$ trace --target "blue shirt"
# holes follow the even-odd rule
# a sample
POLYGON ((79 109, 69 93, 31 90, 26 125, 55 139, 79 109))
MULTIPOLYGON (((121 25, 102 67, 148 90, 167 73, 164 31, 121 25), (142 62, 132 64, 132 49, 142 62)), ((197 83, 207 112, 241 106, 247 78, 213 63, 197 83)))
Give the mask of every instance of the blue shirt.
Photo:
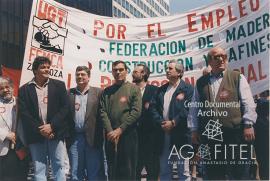
POLYGON ((87 103, 88 94, 88 90, 83 93, 76 89, 75 102, 75 115, 74 119, 75 125, 75 131, 78 132, 84 132, 84 126, 85 118, 87 103))

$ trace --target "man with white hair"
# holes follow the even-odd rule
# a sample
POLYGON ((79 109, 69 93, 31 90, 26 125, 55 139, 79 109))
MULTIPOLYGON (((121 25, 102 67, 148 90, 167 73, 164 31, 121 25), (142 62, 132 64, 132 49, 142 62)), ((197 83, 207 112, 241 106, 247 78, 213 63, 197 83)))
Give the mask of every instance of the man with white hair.
POLYGON ((26 179, 27 169, 27 164, 26 160, 20 160, 15 151, 15 145, 17 141, 18 143, 16 131, 17 127, 17 119, 16 100, 13 94, 13 84, 12 80, 6 77, 0 77, 0 180, 22 180, 26 179))
POLYGON ((190 102, 193 92, 193 87, 189 84, 185 83, 182 79, 184 72, 184 66, 175 60, 171 60, 168 65, 166 72, 166 75, 169 82, 158 89, 157 93, 152 101, 151 100, 150 109, 153 119, 159 125, 160 129, 160 135, 157 135, 157 139, 159 138, 161 141, 160 168, 160 180, 172 180, 172 171, 174 163, 180 163, 177 164, 179 180, 190 180, 189 166, 189 162, 186 158, 188 150, 182 149, 182 156, 178 157, 177 155, 171 155, 172 149, 176 148, 178 151, 183 145, 187 144, 190 136, 187 126, 188 107, 185 106, 186 103, 190 102))
POLYGON ((193 144, 197 144, 208 145, 211 157, 210 161, 215 161, 220 164, 209 164, 205 165, 206 169, 206 174, 204 177, 208 180, 250 180, 249 173, 250 162, 252 154, 250 153, 253 149, 251 144, 255 137, 253 125, 256 121, 257 115, 255 110, 256 106, 253 99, 249 84, 244 76, 240 72, 228 69, 228 60, 226 52, 222 47, 213 47, 208 54, 208 63, 211 68, 211 72, 201 77, 197 80, 196 86, 192 100, 192 105, 202 105, 199 107, 195 106, 190 108, 190 113, 188 117, 188 124, 192 132, 192 140, 193 144))

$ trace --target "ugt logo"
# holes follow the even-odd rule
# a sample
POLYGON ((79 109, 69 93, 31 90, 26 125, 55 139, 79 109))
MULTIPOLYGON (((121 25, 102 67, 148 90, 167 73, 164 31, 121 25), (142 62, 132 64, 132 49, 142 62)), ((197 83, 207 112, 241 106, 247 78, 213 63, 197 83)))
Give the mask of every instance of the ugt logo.
POLYGON ((67 36, 66 22, 67 20, 67 11, 65 11, 50 4, 45 1, 41 0, 39 0, 37 4, 37 10, 34 17, 33 18, 33 24, 34 30, 33 28, 32 46, 45 50, 62 55, 64 55, 63 49, 64 50, 65 39, 67 36))

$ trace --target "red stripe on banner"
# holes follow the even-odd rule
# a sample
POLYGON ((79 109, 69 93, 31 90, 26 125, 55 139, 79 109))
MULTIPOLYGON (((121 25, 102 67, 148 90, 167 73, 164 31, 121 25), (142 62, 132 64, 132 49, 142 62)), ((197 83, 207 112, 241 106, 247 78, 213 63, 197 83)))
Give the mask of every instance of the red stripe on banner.
POLYGON ((14 85, 14 96, 17 96, 18 95, 18 91, 19 87, 21 74, 21 70, 13 69, 12 68, 8 68, 2 65, 1 67, 2 71, 2 76, 7 77, 8 77, 13 81, 14 85))

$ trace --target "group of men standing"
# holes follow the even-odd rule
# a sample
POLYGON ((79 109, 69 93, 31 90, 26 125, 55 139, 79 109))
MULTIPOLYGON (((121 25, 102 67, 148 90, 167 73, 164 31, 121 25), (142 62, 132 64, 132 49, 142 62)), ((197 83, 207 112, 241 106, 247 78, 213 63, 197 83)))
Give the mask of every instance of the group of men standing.
MULTIPOLYGON (((169 62, 166 72, 168 82, 158 88, 147 83, 150 72, 149 68, 142 64, 137 65, 132 74, 134 84, 127 81, 128 69, 124 61, 117 61, 112 64, 112 74, 115 80, 114 84, 104 90, 90 86, 90 78, 91 74, 89 68, 85 66, 78 66, 75 73, 77 86, 67 91, 63 82, 49 78, 49 73, 51 62, 47 57, 38 57, 34 60, 33 67, 34 78, 19 89, 19 116, 24 130, 26 143, 29 147, 34 167, 35 180, 41 181, 46 180, 47 157, 51 161, 52 169, 57 181, 66 181, 64 157, 63 153, 67 146, 71 168, 71 180, 105 180, 104 151, 105 150, 108 168, 107 172, 109 180, 140 180, 142 168, 146 168, 148 180, 172 180, 173 163, 177 163, 177 172, 180 180, 190 180, 189 160, 187 156, 191 149, 181 149, 186 145, 192 146, 202 144, 209 144, 210 149, 214 149, 216 142, 208 139, 199 139, 210 119, 222 124, 221 131, 224 135, 223 145, 228 144, 237 144, 248 143, 255 139, 253 125, 256 120, 255 106, 248 83, 243 75, 235 71, 227 70, 228 59, 224 50, 218 47, 212 49, 208 55, 208 62, 212 69, 210 73, 203 76, 198 80, 195 89, 189 84, 182 80, 184 69, 183 65, 173 60, 169 62), (206 100, 210 102, 241 102, 240 107, 236 109, 227 108, 229 117, 198 116, 198 108, 185 106, 189 103, 200 102, 204 103, 206 100), (171 155, 174 147, 181 152, 181 156, 171 155)), ((206 165, 206 179, 248 179, 248 165, 228 165, 206 165)), ((8 134, 5 139, 14 142, 12 135, 8 134)), ((208 111, 204 105, 202 111, 208 111)), ((239 154, 236 154, 236 159, 240 159, 239 154)))

